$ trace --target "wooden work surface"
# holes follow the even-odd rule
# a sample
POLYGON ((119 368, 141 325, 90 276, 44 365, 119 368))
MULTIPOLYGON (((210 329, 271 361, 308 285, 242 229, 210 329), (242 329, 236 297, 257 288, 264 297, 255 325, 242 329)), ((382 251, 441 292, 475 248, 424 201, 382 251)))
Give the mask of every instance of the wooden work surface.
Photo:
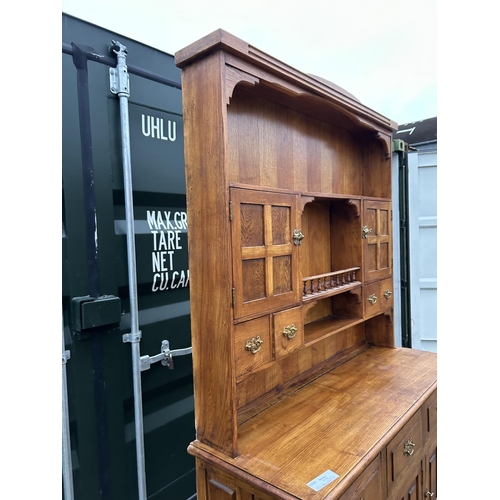
POLYGON ((189 452, 196 456, 244 476, 246 480, 257 485, 268 484, 301 499, 335 499, 348 487, 354 477, 365 468, 407 421, 414 411, 436 388, 437 367, 435 353, 402 348, 394 349, 373 347, 313 381, 244 423, 239 430, 238 441, 239 455, 235 458, 227 457, 196 441, 190 447, 189 452), (307 483, 329 470, 339 474, 338 478, 316 493, 307 483))

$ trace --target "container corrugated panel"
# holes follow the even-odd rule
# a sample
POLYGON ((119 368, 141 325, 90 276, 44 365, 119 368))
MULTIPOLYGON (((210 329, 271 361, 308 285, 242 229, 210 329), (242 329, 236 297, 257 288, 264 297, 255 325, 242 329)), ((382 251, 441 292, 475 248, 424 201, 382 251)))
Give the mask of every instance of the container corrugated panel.
MULTIPOLYGON (((127 62, 130 78, 129 121, 134 208, 141 356, 160 354, 162 340, 169 340, 171 349, 190 347, 189 281, 180 71, 175 66, 173 56, 70 16, 62 14, 62 199, 63 311, 65 344, 71 355, 67 367, 74 492, 76 500, 113 499, 137 499, 137 480, 131 345, 123 342, 123 335, 130 332, 130 320, 119 100, 110 90, 109 68, 116 65, 116 55, 109 50, 113 39, 127 46, 127 62)), ((194 419, 191 355, 175 357, 173 371, 157 362, 142 374, 146 474, 148 499, 187 499, 195 494, 194 460, 185 450, 194 437, 194 419)))

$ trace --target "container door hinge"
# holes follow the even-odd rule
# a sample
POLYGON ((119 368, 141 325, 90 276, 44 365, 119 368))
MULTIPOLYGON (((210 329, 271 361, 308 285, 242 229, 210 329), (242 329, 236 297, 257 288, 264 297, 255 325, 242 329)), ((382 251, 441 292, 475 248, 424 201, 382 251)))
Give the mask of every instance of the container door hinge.
POLYGON ((170 350, 168 340, 163 340, 161 346, 161 352, 155 356, 151 356, 145 355, 140 357, 140 370, 143 371, 148 370, 153 363, 160 361, 163 366, 167 366, 170 370, 174 369, 173 357, 178 356, 187 355, 192 353, 192 347, 184 348, 185 349, 170 350))
POLYGON ((235 288, 232 288, 232 306, 234 309, 235 305, 235 288))
POLYGON ((130 86, 129 75, 125 61, 127 54, 127 50, 126 46, 117 41, 113 40, 111 50, 117 54, 118 63, 117 67, 113 67, 109 69, 109 73, 110 91, 120 97, 130 97, 130 86))
POLYGON ((233 206, 232 201, 229 201, 229 219, 232 223, 233 217, 233 206))
POLYGON ((408 144, 403 141, 404 140, 398 139, 393 139, 392 146, 392 151, 395 152, 407 152, 408 150, 408 144))
POLYGON ((71 354, 69 350, 65 350, 62 354, 62 363, 63 365, 67 363, 67 361, 71 358, 71 354))

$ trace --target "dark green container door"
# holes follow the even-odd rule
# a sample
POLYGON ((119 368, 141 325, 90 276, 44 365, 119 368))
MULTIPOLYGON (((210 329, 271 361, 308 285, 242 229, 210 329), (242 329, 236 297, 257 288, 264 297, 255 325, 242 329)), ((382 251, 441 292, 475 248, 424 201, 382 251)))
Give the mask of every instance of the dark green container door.
MULTIPOLYGON (((141 355, 160 354, 162 340, 169 340, 171 349, 190 347, 189 280, 180 74, 171 56, 116 34, 63 14, 62 100, 63 308, 66 348, 71 354, 67 367, 74 489, 76 500, 137 500, 137 485, 131 345, 123 342, 122 335, 130 332, 130 320, 119 107, 118 98, 109 91, 109 67, 116 64, 115 56, 108 50, 113 39, 127 46, 131 94, 129 108, 139 304, 139 326, 142 333, 141 355)), ((157 362, 142 374, 146 472, 148 497, 157 500, 188 499, 195 494, 194 460, 185 449, 195 437, 191 356, 174 357, 173 371, 157 362)))

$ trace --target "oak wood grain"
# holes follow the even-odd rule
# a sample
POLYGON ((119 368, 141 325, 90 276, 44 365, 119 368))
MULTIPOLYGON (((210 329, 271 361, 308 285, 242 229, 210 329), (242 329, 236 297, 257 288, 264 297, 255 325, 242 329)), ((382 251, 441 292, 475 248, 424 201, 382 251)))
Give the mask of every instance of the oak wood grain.
MULTIPOLYGON (((290 494, 302 499, 337 498, 343 493, 355 476, 393 440, 436 388, 436 371, 435 354, 403 348, 389 349, 372 347, 282 399, 239 426, 239 456, 233 459, 222 458, 224 461, 290 494), (308 487, 307 483, 329 468, 340 476, 335 482, 316 493, 308 487)), ((193 453, 206 448, 194 442, 193 453)))
POLYGON ((233 360, 233 336, 218 334, 227 329, 232 315, 231 302, 232 285, 230 275, 219 270, 231 267, 230 240, 216 235, 229 234, 229 198, 225 182, 218 181, 226 179, 224 148, 219 147, 225 143, 225 118, 220 107, 223 84, 221 74, 222 54, 215 54, 189 67, 182 72, 183 98, 183 114, 185 129, 186 198, 189 227, 188 243, 190 275, 191 327, 192 334, 196 429, 198 439, 230 454, 236 453, 237 445, 235 395, 235 376, 233 360), (212 419, 212 408, 218 408, 220 413, 217 419, 212 419), (195 84, 201 78, 207 83, 202 88, 195 84), (205 126, 201 129, 196 125, 201 122, 205 126), (209 291, 211 300, 207 300, 206 292, 209 291))
POLYGON ((362 150, 358 137, 339 128, 321 122, 253 95, 255 90, 237 86, 234 90, 228 112, 228 158, 230 158, 230 182, 252 184, 275 188, 324 193, 336 193, 350 195, 360 195, 362 190, 361 180, 362 150))
POLYGON ((321 78, 302 73, 221 29, 176 53, 176 63, 182 70, 191 292, 191 308, 197 439, 188 450, 197 457, 197 478, 200 500, 265 500, 278 499, 343 500, 383 500, 387 495, 411 498, 436 485, 436 355, 394 346, 392 275, 391 135, 397 126, 336 85, 321 78), (418 453, 409 462, 400 456, 401 443, 412 439, 418 442, 418 453), (332 470, 339 476, 315 492, 309 482, 332 470), (371 295, 378 297, 374 305, 365 303, 371 295), (372 230, 363 238, 363 225, 372 230))

